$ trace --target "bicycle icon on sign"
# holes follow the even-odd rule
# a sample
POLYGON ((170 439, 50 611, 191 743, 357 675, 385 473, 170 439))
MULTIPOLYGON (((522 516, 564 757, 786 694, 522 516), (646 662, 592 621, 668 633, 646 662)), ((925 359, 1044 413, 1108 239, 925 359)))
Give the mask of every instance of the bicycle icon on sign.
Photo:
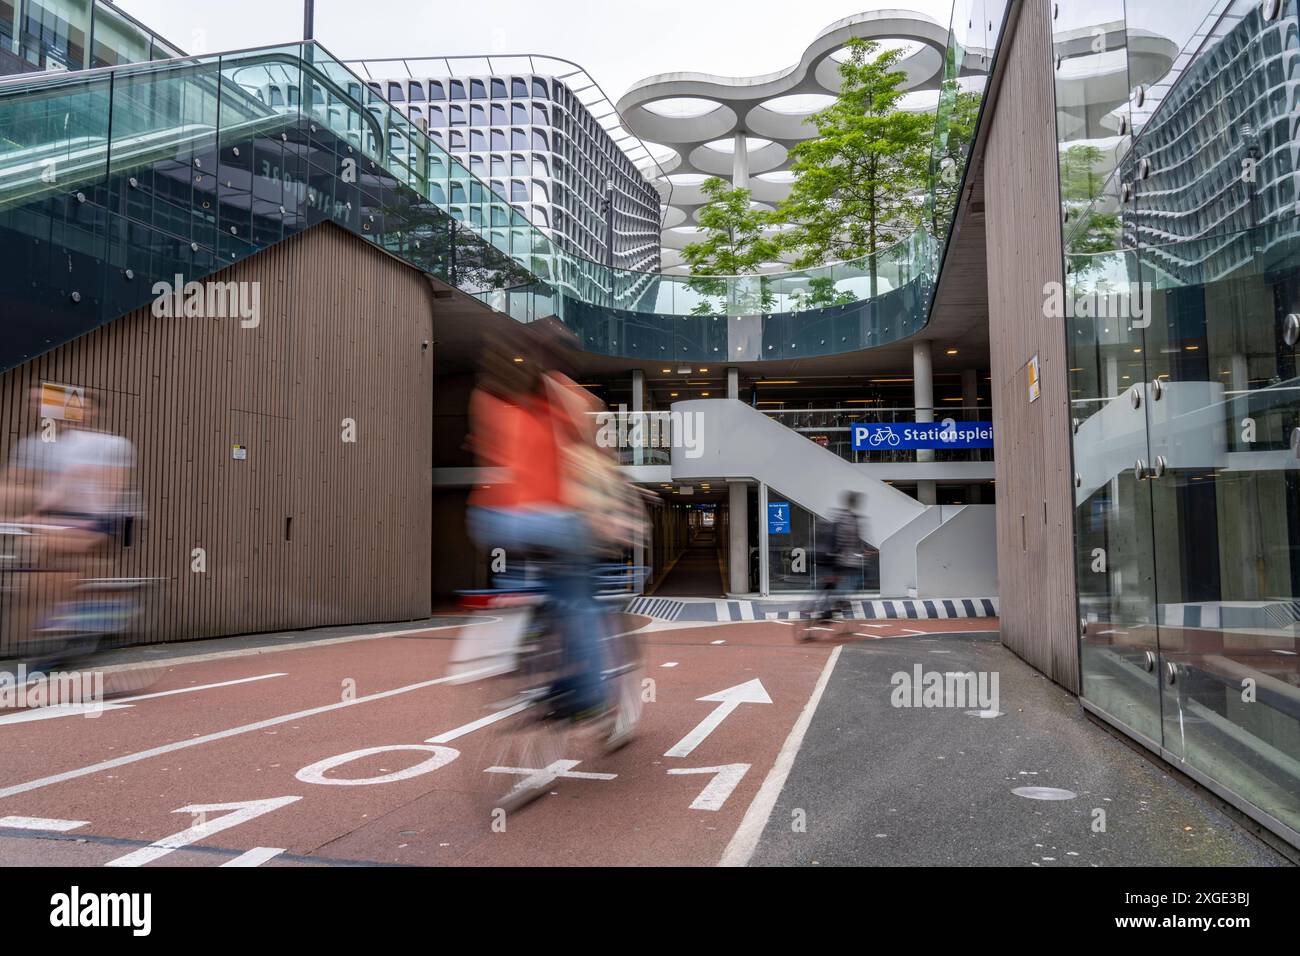
POLYGON ((886 427, 877 430, 872 433, 868 440, 869 444, 874 447, 879 447, 886 445, 893 447, 897 447, 901 444, 901 440, 898 434, 891 428, 886 427))

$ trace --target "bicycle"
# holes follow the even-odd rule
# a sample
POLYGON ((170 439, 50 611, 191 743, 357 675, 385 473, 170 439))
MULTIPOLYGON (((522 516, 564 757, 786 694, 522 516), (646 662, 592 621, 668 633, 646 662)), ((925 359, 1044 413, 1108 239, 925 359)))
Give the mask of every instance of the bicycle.
MULTIPOLYGON (((28 619, 24 635, 15 639, 8 653, 0 653, 0 684, 16 686, 21 678, 25 683, 56 672, 95 673, 105 652, 129 645, 131 631, 143 613, 145 601, 162 578, 105 578, 83 579, 71 589, 70 596, 36 621, 37 605, 25 607, 26 615, 12 615, 19 620, 28 619)), ((18 609, 24 589, 17 582, 31 583, 33 575, 50 572, 38 559, 40 536, 61 529, 55 525, 0 523, 0 595, 7 612, 18 609)), ((98 684, 106 698, 137 692, 153 684, 163 672, 163 666, 127 666, 98 670, 98 684)))
MULTIPOLYGON (((542 587, 522 586, 512 588, 462 592, 462 607, 481 612, 500 612, 500 617, 487 623, 497 632, 469 630, 469 644, 453 653, 453 664, 465 679, 490 681, 489 726, 479 759, 484 772, 518 777, 504 792, 491 790, 491 808, 514 812, 543 794, 564 768, 575 729, 592 729, 602 752, 609 754, 633 740, 642 712, 641 687, 644 660, 637 635, 613 630, 601 639, 602 662, 601 683, 606 689, 607 709, 597 717, 578 721, 564 693, 556 692, 566 673, 564 649, 554 603, 542 587)), ((597 572, 597 586, 610 581, 597 572)))
POLYGON ((833 637, 840 629, 836 626, 822 627, 830 624, 838 613, 841 621, 848 619, 848 615, 852 608, 850 601, 838 588, 838 573, 833 572, 822 586, 815 594, 811 602, 799 611, 798 623, 794 629, 796 641, 804 642, 816 640, 815 631, 830 630, 833 637))

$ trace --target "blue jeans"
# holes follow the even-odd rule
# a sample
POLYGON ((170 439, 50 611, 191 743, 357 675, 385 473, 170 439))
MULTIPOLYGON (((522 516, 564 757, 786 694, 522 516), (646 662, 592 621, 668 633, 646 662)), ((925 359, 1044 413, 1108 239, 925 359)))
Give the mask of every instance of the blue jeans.
POLYGON ((605 618, 593 595, 594 545, 585 517, 574 511, 561 508, 546 510, 508 509, 470 507, 467 517, 469 533, 483 549, 505 548, 508 561, 521 559, 528 554, 541 554, 546 559, 541 566, 544 587, 553 606, 564 650, 564 675, 554 689, 558 693, 572 693, 572 710, 581 711, 601 707, 606 702, 602 677, 605 618))

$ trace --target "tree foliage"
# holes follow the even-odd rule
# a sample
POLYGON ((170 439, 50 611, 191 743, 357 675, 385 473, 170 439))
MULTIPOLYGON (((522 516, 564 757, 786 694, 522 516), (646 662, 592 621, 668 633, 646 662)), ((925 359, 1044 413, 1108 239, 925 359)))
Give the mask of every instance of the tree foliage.
POLYGON ((771 214, 752 205, 750 190, 743 188, 733 188, 723 179, 714 176, 702 184, 701 189, 709 201, 700 209, 697 220, 703 238, 686 246, 681 254, 691 270, 690 287, 705 297, 693 310, 697 314, 711 314, 715 312, 742 313, 749 311, 767 311, 771 305, 772 295, 763 281, 735 282, 722 277, 754 275, 763 264, 777 259, 781 253, 780 241, 764 233, 773 226, 771 214))
MULTIPOLYGON (((924 214, 926 176, 929 168, 933 116, 899 110, 906 73, 895 68, 904 51, 891 49, 877 54, 878 43, 855 38, 847 44, 851 56, 840 64, 841 88, 834 103, 808 117, 819 135, 796 145, 791 152, 795 179, 790 196, 778 207, 778 218, 795 226, 783 236, 783 245, 795 252, 800 267, 873 255, 911 233, 924 214)), ((873 295, 877 281, 874 260, 870 265, 873 295)))

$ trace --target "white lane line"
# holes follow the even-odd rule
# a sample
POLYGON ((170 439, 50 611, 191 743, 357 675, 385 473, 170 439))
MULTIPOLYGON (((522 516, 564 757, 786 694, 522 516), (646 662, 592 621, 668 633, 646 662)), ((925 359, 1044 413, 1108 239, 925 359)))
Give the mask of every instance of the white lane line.
POLYGON ((0 828, 5 828, 59 832, 68 832, 88 825, 88 821, 82 821, 16 816, 0 817, 0 828))
POLYGON ((677 666, 679 662, 674 661, 671 661, 660 664, 661 668, 673 668, 677 666))
POLYGON ((360 697, 349 701, 345 700, 263 720, 117 757, 90 765, 0 789, 0 799, 35 790, 166 754, 241 735, 372 701, 394 697, 405 693, 462 679, 465 674, 432 679, 360 697))
POLYGON ((508 717, 525 709, 529 706, 529 702, 522 702, 481 718, 434 737, 427 739, 424 743, 433 744, 440 744, 447 743, 508 717))
POLYGON ((899 628, 905 633, 911 635, 925 635, 931 632, 906 628, 899 628))
POLYGON ((137 701, 152 699, 205 690, 231 686, 285 676, 289 676, 286 673, 280 672, 208 684, 180 688, 117 699, 112 703, 122 705, 137 701))
POLYGON ((111 710, 128 708, 132 705, 116 702, 100 702, 96 703, 66 704, 55 704, 32 708, 0 716, 0 725, 5 725, 59 718, 59 717, 96 714, 111 710))
POLYGON ((726 640, 715 640, 710 643, 713 645, 722 645, 726 643, 726 640))
POLYGON ((169 668, 174 666, 270 653, 275 653, 392 637, 412 635, 490 623, 497 618, 466 617, 463 621, 453 624, 438 625, 425 628, 410 628, 373 633, 345 635, 338 637, 290 643, 253 647, 136 662, 94 668, 106 674, 126 672, 143 669, 169 668))
POLYGON ((287 851, 282 848, 254 847, 254 848, 222 864, 221 867, 257 867, 287 851))
POLYGON ((794 622, 783 620, 778 619, 774 619, 770 622, 781 624, 785 626, 794 626, 794 622))
POLYGON ((784 786, 812 719, 843 647, 837 645, 832 651, 807 702, 786 739, 774 763, 719 861, 718 866, 746 866, 757 847, 759 840, 784 786))
POLYGON ((13 724, 61 717, 101 713, 105 711, 128 708, 134 702, 265 680, 288 675, 284 673, 268 674, 210 684, 187 687, 117 699, 112 701, 75 704, 57 704, 29 709, 0 717, 0 725, 13 724))

